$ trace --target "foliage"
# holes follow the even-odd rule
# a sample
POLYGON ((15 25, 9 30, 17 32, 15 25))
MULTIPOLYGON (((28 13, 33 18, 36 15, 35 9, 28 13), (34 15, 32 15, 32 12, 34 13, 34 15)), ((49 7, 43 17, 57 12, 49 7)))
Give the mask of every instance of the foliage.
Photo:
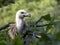
POLYGON ((0 7, 5 6, 11 3, 14 3, 14 0, 0 0, 0 7))
MULTIPOLYGON (((40 18, 42 18, 41 22, 37 23, 42 25, 43 24, 47 24, 55 22, 54 25, 50 25, 42 27, 37 27, 39 28, 33 27, 35 28, 30 28, 31 30, 37 33, 40 33, 41 37, 40 39, 34 38, 36 37, 31 37, 32 41, 32 42, 28 44, 30 45, 60 45, 60 4, 57 3, 60 3, 55 0, 13 0, 14 3, 9 4, 6 6, 4 6, 0 7, 0 26, 1 26, 9 22, 14 22, 15 20, 15 15, 17 10, 22 9, 23 9, 31 13, 31 18, 25 18, 26 22, 29 24, 31 24, 32 22, 32 24, 40 18)), ((15 36, 17 37, 13 40, 10 39, 8 34, 8 30, 10 29, 5 29, 5 30, 0 32, 0 45, 22 45, 23 41, 18 37, 20 36, 15 36)), ((3 4, 7 1, 9 0, 0 0, 0 4, 3 4)))

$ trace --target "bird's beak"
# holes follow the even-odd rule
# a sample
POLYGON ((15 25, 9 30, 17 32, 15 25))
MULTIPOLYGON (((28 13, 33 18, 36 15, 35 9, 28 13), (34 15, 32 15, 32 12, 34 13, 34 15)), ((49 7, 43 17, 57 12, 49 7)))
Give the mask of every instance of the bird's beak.
POLYGON ((31 17, 31 14, 29 13, 26 15, 29 17, 31 17))
POLYGON ((31 14, 29 14, 28 17, 31 17, 31 14))
POLYGON ((31 17, 31 14, 27 13, 27 14, 23 16, 25 17, 31 17))

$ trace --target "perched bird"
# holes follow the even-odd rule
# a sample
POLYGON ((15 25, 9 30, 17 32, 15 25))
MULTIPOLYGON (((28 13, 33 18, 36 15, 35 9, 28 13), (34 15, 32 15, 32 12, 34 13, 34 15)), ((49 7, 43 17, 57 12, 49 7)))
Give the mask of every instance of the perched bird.
POLYGON ((26 24, 24 20, 25 17, 30 17, 31 15, 27 12, 24 10, 18 10, 16 14, 16 22, 12 24, 10 24, 10 30, 8 31, 9 35, 11 38, 12 39, 14 39, 15 35, 20 34, 21 36, 22 37, 26 30, 27 25, 26 24))
POLYGON ((16 22, 12 22, 4 25, 5 26, 0 27, 0 30, 4 29, 8 27, 10 27, 10 31, 9 29, 8 33, 11 38, 11 39, 15 39, 13 38, 18 34, 20 34, 21 37, 24 41, 24 45, 28 45, 29 41, 30 43, 30 39, 27 39, 29 38, 25 35, 30 35, 37 38, 41 38, 41 36, 35 33, 30 30, 29 30, 31 26, 33 27, 33 25, 28 25, 27 24, 24 20, 25 17, 31 17, 31 15, 27 12, 24 10, 18 10, 16 14, 16 19, 15 17, 16 22))

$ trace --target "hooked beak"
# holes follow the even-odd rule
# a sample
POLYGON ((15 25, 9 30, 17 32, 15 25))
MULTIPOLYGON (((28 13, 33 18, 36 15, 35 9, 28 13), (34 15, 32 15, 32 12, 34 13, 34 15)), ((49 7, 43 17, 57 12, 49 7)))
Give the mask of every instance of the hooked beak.
POLYGON ((31 14, 27 13, 28 14, 22 16, 26 17, 31 17, 31 14))

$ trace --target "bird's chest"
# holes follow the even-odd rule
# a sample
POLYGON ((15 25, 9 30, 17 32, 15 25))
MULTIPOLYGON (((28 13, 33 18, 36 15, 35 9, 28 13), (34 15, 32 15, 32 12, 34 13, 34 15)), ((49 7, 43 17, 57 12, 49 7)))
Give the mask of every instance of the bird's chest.
POLYGON ((21 22, 18 22, 16 26, 17 26, 17 32, 23 32, 24 29, 25 31, 25 22, 23 21, 19 21, 21 22))

